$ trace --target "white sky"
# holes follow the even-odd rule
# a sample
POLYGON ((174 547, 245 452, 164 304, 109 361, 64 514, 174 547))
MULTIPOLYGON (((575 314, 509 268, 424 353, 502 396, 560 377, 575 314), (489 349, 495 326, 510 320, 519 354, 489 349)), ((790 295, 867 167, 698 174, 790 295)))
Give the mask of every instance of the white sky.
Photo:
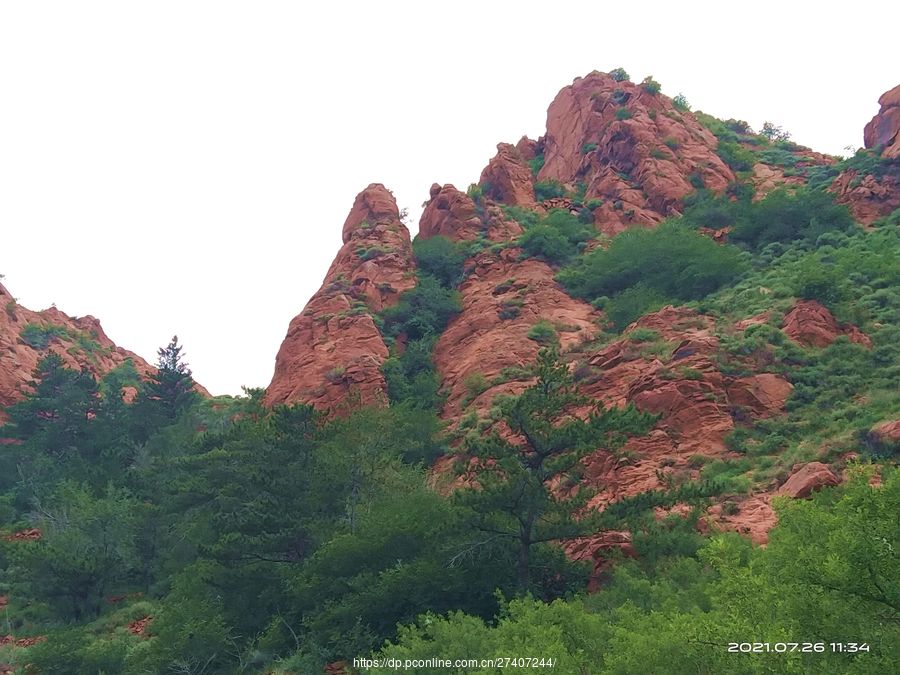
POLYGON ((499 142, 543 134, 547 107, 559 89, 592 70, 624 66, 636 82, 651 73, 669 96, 683 91, 695 110, 748 120, 756 129, 769 119, 793 133, 793 140, 831 154, 862 145, 862 127, 878 111, 877 98, 900 81, 895 29, 900 23, 900 3, 890 2, 539 2, 255 2, 130 1, 0 2, 0 272, 8 289, 32 310, 55 304, 71 315, 95 314, 113 341, 155 362, 156 350, 177 332, 197 380, 215 393, 240 393, 240 386, 267 386, 288 324, 318 287, 341 242, 341 226, 356 193, 371 182, 383 182, 417 219, 433 181, 465 187, 476 180, 499 142))

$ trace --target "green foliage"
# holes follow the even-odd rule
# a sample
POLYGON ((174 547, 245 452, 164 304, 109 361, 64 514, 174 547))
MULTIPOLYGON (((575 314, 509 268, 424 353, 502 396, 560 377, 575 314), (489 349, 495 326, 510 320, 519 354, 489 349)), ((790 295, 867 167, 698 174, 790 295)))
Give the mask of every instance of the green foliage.
POLYGON ((716 151, 720 158, 735 172, 744 172, 751 171, 757 160, 753 152, 747 149, 735 142, 719 140, 716 151))
POLYGON ((528 161, 532 176, 537 176, 541 169, 542 169, 545 162, 545 157, 543 152, 541 152, 532 159, 528 161))
POLYGON ((435 341, 449 322, 461 309, 459 293, 443 283, 461 279, 461 258, 458 247, 440 243, 433 246, 424 246, 426 267, 439 273, 441 278, 424 273, 414 288, 404 292, 396 305, 385 309, 381 314, 384 335, 395 338, 403 334, 409 340, 401 354, 394 354, 383 363, 382 371, 386 379, 389 398, 394 403, 405 403, 423 409, 436 409, 443 400, 438 392, 439 381, 431 355, 435 341))
POLYGON ((812 243, 821 235, 830 231, 848 232, 853 226, 853 220, 846 206, 835 204, 830 194, 804 188, 791 192, 783 188, 770 191, 763 200, 752 205, 741 218, 737 219, 729 238, 757 249, 771 242, 787 242, 799 239, 812 243))
POLYGON ((476 202, 480 201, 483 197, 485 191, 483 186, 476 183, 471 183, 467 189, 467 194, 472 200, 476 202))
POLYGON ((630 119, 632 115, 631 111, 625 107, 619 107, 616 111, 615 116, 616 120, 620 121, 630 119))
POLYGON ((697 541, 689 542, 680 526, 672 527, 668 543, 664 524, 649 529, 650 537, 635 535, 635 543, 643 552, 638 561, 618 564, 603 592, 588 597, 544 604, 527 597, 505 605, 493 625, 460 613, 421 616, 417 625, 401 628, 396 641, 385 646, 379 655, 403 659, 476 653, 516 653, 516 649, 557 657, 556 669, 574 673, 748 673, 845 673, 874 674, 888 671, 900 655, 900 628, 893 619, 898 611, 898 561, 891 544, 900 538, 896 513, 900 503, 900 482, 897 471, 890 471, 882 488, 872 489, 860 475, 844 488, 823 491, 813 499, 778 503, 779 525, 772 531, 767 548, 754 548, 734 534, 713 538, 692 557, 697 541), (825 642, 823 652, 794 650, 783 653, 732 653, 726 648, 732 642, 792 643, 825 642), (830 642, 867 643, 868 651, 833 654, 830 642), (652 566, 644 559, 651 552, 652 566))
POLYGON ((598 145, 599 144, 591 142, 593 143, 583 143, 581 150, 581 154, 588 154, 592 152, 597 149, 598 145))
POLYGON ((94 498, 87 487, 69 483, 61 483, 51 498, 43 507, 40 519, 36 523, 43 535, 39 540, 10 548, 8 554, 12 562, 10 574, 21 597, 47 604, 56 618, 78 620, 95 618, 100 612, 106 595, 128 580, 138 567, 136 540, 140 506, 127 491, 110 486, 102 498, 94 498))
POLYGON ((544 181, 537 181, 534 185, 535 198, 539 201, 560 197, 564 197, 566 193, 565 187, 559 182, 553 179, 549 179, 544 181))
POLYGON ((782 128, 767 120, 763 125, 760 134, 766 138, 771 142, 786 141, 790 139, 791 135, 789 132, 785 132, 782 128))
POLYGON ((615 81, 620 82, 625 81, 629 81, 630 77, 624 68, 619 67, 610 71, 609 74, 615 81))
POLYGON ((413 249, 420 272, 431 276, 438 280, 443 287, 450 288, 456 287, 462 280, 464 275, 463 265, 467 256, 467 244, 460 242, 454 242, 443 236, 438 235, 433 237, 425 239, 417 236, 413 243, 413 249))
POLYGON ((656 330, 645 328, 636 328, 628 333, 628 337, 629 341, 638 343, 654 341, 660 339, 660 334, 656 330))
POLYGON ((528 338, 542 345, 548 346, 559 343, 556 329, 549 321, 542 320, 532 326, 527 333, 528 338))
POLYGON ((652 95, 655 95, 659 93, 661 89, 661 85, 656 81, 651 77, 653 76, 648 75, 643 79, 641 84, 643 89, 648 93, 652 95))
POLYGON ((46 349, 52 341, 58 338, 64 338, 69 337, 69 331, 66 327, 54 324, 40 324, 30 323, 23 327, 20 333, 21 339, 27 344, 33 348, 40 350, 46 349))
POLYGON ((382 314, 386 335, 395 336, 403 333, 412 340, 439 335, 445 326, 461 309, 458 293, 443 286, 437 278, 427 275, 423 275, 416 286, 402 294, 397 304, 384 310, 382 314))
POLYGON ((667 222, 654 229, 631 229, 616 236, 608 249, 597 248, 561 270, 557 278, 572 294, 590 301, 603 296, 613 296, 613 308, 608 311, 616 326, 622 328, 635 318, 668 299, 683 300, 697 299, 736 279, 748 266, 737 248, 723 246, 674 222, 667 222))
POLYGON ((690 111, 690 105, 686 97, 681 93, 680 93, 672 99, 673 106, 678 110, 683 111, 690 111))
POLYGON ((569 479, 580 465, 580 459, 599 445, 616 448, 630 435, 647 431, 653 418, 632 408, 609 410, 596 406, 587 420, 564 417, 569 408, 587 402, 575 393, 574 382, 566 366, 559 363, 555 349, 542 348, 535 365, 536 382, 518 396, 508 398, 500 403, 501 417, 519 442, 510 442, 495 430, 485 435, 467 438, 465 457, 475 458, 478 488, 461 490, 455 494, 457 502, 472 513, 472 527, 479 531, 507 541, 516 554, 517 590, 522 595, 532 587, 532 549, 540 544, 578 535, 590 531, 591 519, 575 517, 590 495, 584 489, 572 500, 557 500, 547 484, 553 477, 569 479))
POLYGON ((552 264, 562 264, 574 257, 579 250, 579 246, 588 241, 595 233, 592 225, 583 223, 575 216, 561 209, 552 209, 549 214, 530 225, 525 225, 525 231, 519 238, 517 243, 523 248, 528 255, 541 258, 552 264))
POLYGON ((172 423, 186 410, 197 403, 199 398, 188 364, 182 360, 182 346, 178 344, 178 339, 175 335, 167 346, 158 350, 157 372, 146 381, 140 389, 135 406, 142 430, 139 436, 143 439, 148 438, 153 429, 172 423))

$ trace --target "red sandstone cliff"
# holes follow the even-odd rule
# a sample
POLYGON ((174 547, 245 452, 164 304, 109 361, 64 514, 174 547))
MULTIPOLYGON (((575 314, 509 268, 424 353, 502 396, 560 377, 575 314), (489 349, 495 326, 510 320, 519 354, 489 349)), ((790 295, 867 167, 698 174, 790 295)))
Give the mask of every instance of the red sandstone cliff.
POLYGON ((402 223, 394 197, 382 184, 371 184, 358 195, 342 229, 343 244, 329 270, 322 286, 292 322, 276 358, 275 371, 266 395, 266 404, 310 403, 322 410, 332 409, 347 399, 351 392, 364 403, 385 402, 385 382, 379 368, 388 355, 388 349, 371 315, 395 302, 400 294, 414 285, 414 265, 409 233, 402 223))
POLYGON ((40 358, 50 352, 58 354, 69 368, 89 371, 98 378, 130 359, 140 375, 146 376, 154 372, 154 368, 138 355, 115 345, 104 332, 98 320, 92 316, 71 317, 54 307, 37 313, 18 304, 6 288, 0 285, 0 417, 3 408, 21 399, 40 358))
MULTIPOLYGON (((438 339, 433 356, 447 400, 440 415, 453 426, 472 411, 485 418, 497 395, 521 392, 531 381, 523 368, 532 362, 540 346, 528 333, 538 321, 554 326, 562 352, 583 393, 610 406, 632 405, 660 416, 653 430, 614 454, 601 447, 585 460, 585 481, 599 490, 592 504, 599 509, 611 501, 699 478, 704 462, 737 457, 724 445, 725 436, 741 423, 782 414, 793 385, 748 359, 749 375, 738 377, 722 372, 721 332, 733 334, 768 320, 768 314, 723 327, 708 316, 686 308, 667 307, 643 317, 612 342, 596 342, 603 314, 569 295, 554 280, 554 269, 510 246, 523 229, 503 212, 506 205, 546 212, 552 208, 573 210, 592 202, 594 225, 601 232, 612 235, 631 225, 651 226, 678 212, 698 184, 722 193, 736 177, 716 153, 718 140, 688 111, 677 108, 669 98, 596 71, 562 89, 548 109, 546 134, 537 140, 523 138, 515 145, 501 143, 479 179, 483 196, 476 200, 451 185, 433 185, 418 227, 421 238, 443 236, 455 241, 486 241, 508 245, 477 252, 467 262, 467 276, 459 288, 463 309, 438 339), (579 196, 537 200, 535 184, 553 180, 579 196), (655 336, 652 340, 635 339, 638 329, 655 336)), ((332 410, 354 393, 364 403, 386 401, 380 367, 389 352, 372 316, 415 283, 410 241, 391 195, 382 185, 371 185, 358 196, 343 229, 344 243, 322 286, 289 327, 266 399, 271 404, 303 401, 332 410)), ((763 543, 776 519, 769 500, 775 492, 799 497, 833 481, 830 468, 797 466, 792 476, 780 476, 759 492, 735 497, 728 510, 715 504, 704 517, 703 528, 736 529, 763 543)), ((781 328, 797 344, 818 349, 842 334, 867 347, 869 340, 857 327, 839 325, 827 309, 815 302, 799 302, 785 315, 781 328)), ((862 222, 872 222, 900 199, 900 186, 873 175, 858 180, 844 173, 831 186, 862 222)), ((779 185, 803 184, 802 172, 758 161, 750 177, 759 197, 779 185)), ((629 546, 623 538, 605 536, 573 544, 572 554, 593 559, 602 548, 629 546)), ((832 165, 836 159, 797 146, 791 151, 799 169, 832 165)), ((869 137, 891 135, 893 99, 886 93, 869 137)))

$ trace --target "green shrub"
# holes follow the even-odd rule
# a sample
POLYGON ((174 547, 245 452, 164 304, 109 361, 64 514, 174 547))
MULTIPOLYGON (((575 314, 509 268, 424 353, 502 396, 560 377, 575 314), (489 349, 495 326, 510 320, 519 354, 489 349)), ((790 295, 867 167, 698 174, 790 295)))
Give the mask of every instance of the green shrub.
POLYGON ((661 89, 661 85, 651 77, 649 74, 641 83, 644 90, 651 95, 655 95, 659 93, 661 89))
POLYGON ((822 234, 831 231, 850 231, 853 227, 853 220, 846 206, 836 204, 830 194, 806 188, 800 188, 792 192, 783 187, 769 192, 764 199, 751 205, 737 220, 733 231, 729 236, 730 240, 744 243, 753 248, 758 249, 772 242, 789 242, 797 239, 812 243, 822 234))
POLYGON ((679 148, 680 143, 675 137, 671 136, 667 136, 662 142, 673 151, 679 148))
POLYGON ((643 283, 639 283, 619 293, 607 303, 605 313, 616 329, 621 330, 642 316, 650 312, 656 311, 670 302, 661 292, 643 283))
POLYGON ((753 166, 756 162, 756 158, 754 154, 736 142, 719 140, 717 147, 717 154, 733 171, 740 172, 752 170, 753 166))
POLYGON ((563 264, 577 254, 579 245, 589 240, 596 233, 591 225, 585 223, 566 211, 554 208, 550 213, 535 224, 527 227, 524 233, 518 238, 518 245, 522 247, 528 255, 541 258, 552 264, 563 264))
POLYGON ((401 333, 405 333, 412 340, 439 335, 447 324, 461 309, 459 293, 446 288, 433 276, 423 275, 416 286, 402 294, 397 304, 384 310, 381 315, 384 322, 385 332, 388 336, 395 337, 401 333))
POLYGON ((581 149, 581 154, 587 154, 597 149, 598 145, 597 143, 584 143, 581 149))
POLYGON ((535 197, 538 201, 565 196, 566 191, 563 185, 558 181, 552 180, 539 181, 534 184, 534 189, 535 197))
POLYGON ((638 343, 654 341, 660 339, 660 334, 656 330, 645 328, 636 328, 628 333, 628 340, 632 342, 638 343))
POLYGON ((543 166, 545 162, 545 157, 543 153, 539 153, 532 159, 528 161, 531 172, 533 176, 537 176, 543 166))
POLYGON ((557 332, 554 326, 546 320, 542 320, 532 326, 527 333, 528 338, 542 345, 552 345, 558 342, 557 332))
POLYGON ((473 201, 478 202, 483 198, 485 190, 482 186, 476 183, 471 183, 467 190, 467 194, 473 201))
POLYGON ((630 76, 624 68, 619 67, 610 71, 609 75, 617 82, 628 81, 630 80, 630 76))
POLYGON ((616 110, 615 116, 617 120, 621 121, 629 119, 633 116, 629 108, 621 107, 616 110))
POLYGON ((690 111, 690 105, 686 97, 681 93, 680 93, 672 99, 673 106, 678 110, 683 111, 690 111))
POLYGON ((51 342, 58 338, 69 337, 69 332, 67 328, 61 325, 49 324, 41 324, 29 323, 20 331, 20 338, 27 344, 35 349, 42 350, 47 348, 51 342))
POLYGON ((733 246, 721 245, 675 222, 668 221, 654 229, 632 228, 616 236, 608 249, 597 248, 560 272, 558 278, 569 291, 580 297, 590 300, 605 295, 612 295, 642 283, 663 296, 684 300, 698 299, 736 278, 747 266, 740 252, 733 246))
POLYGON ((436 278, 445 288, 452 288, 458 285, 464 276, 463 268, 466 257, 466 251, 467 245, 463 243, 456 243, 443 236, 439 235, 426 239, 417 236, 413 243, 415 258, 421 272, 436 278))

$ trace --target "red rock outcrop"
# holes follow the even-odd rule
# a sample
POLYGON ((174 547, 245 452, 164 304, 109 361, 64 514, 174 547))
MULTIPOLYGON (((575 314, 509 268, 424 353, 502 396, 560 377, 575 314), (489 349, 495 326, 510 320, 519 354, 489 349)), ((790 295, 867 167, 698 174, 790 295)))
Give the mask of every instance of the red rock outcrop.
POLYGON ((837 477, 828 466, 820 462, 811 462, 800 467, 794 467, 794 471, 783 485, 776 490, 776 495, 785 495, 798 500, 810 496, 812 492, 827 486, 839 485, 839 481, 837 477))
POLYGON ((635 558, 637 554, 632 545, 631 533, 626 531, 603 531, 593 535, 572 540, 566 542, 564 548, 569 558, 575 561, 584 561, 592 564, 592 571, 589 578, 588 591, 593 593, 601 587, 603 573, 611 566, 613 559, 618 556, 630 558, 635 558))
POLYGON ((848 170, 840 173, 828 190, 836 194, 835 199, 838 203, 847 205, 856 220, 866 225, 870 225, 876 220, 889 215, 900 207, 900 171, 896 174, 887 174, 877 177, 871 174, 861 175, 856 170, 848 170))
POLYGON ((884 93, 879 99, 880 110, 864 128, 864 146, 874 151, 880 150, 880 156, 886 163, 879 175, 863 174, 853 169, 844 171, 834 181, 828 190, 835 193, 837 202, 848 206, 856 220, 868 226, 876 220, 889 215, 900 207, 900 85, 884 93))
POLYGON ((721 530, 734 531, 749 537, 754 543, 762 545, 768 543, 768 533, 777 523, 777 515, 770 503, 770 494, 758 494, 745 497, 736 497, 728 501, 733 505, 731 509, 726 508, 725 504, 714 504, 708 509, 707 516, 702 520, 701 529, 721 530))
POLYGON ((3 421, 3 408, 21 399, 27 390, 37 363, 44 356, 51 352, 59 355, 67 367, 92 373, 98 379, 130 359, 139 375, 145 378, 156 370, 137 354, 117 346, 110 340, 95 317, 71 317, 54 307, 37 313, 18 304, 6 288, 0 285, 0 421, 3 421), (39 343, 31 338, 32 345, 27 340, 30 331, 41 331, 45 334, 39 343))
POLYGON ((561 90, 548 110, 546 134, 541 140, 545 161, 538 175, 539 180, 553 179, 572 186, 583 182, 586 186, 586 199, 601 199, 605 202, 595 210, 595 222, 604 233, 614 234, 630 224, 652 225, 679 208, 684 197, 695 190, 690 179, 702 180, 707 188, 722 192, 735 176, 716 154, 717 139, 688 112, 677 110, 667 96, 647 92, 642 86, 629 82, 617 82, 609 75, 595 71, 561 90))
POLYGON ((879 442, 900 444, 900 419, 896 420, 890 420, 879 424, 873 427, 870 432, 879 442))
POLYGON ((769 373, 763 373, 736 379, 727 388, 728 399, 731 404, 743 406, 758 418, 769 417, 781 412, 794 387, 788 381, 777 375, 769 373))
POLYGON ((871 340, 855 326, 840 326, 829 310, 815 300, 799 300, 794 306, 784 317, 782 327, 785 333, 793 340, 804 346, 820 348, 828 346, 840 335, 847 335, 850 341, 867 347, 871 347, 871 340))
POLYGON ((475 204, 468 195, 459 191, 452 185, 441 186, 433 184, 430 191, 430 198, 422 214, 419 224, 419 237, 426 238, 441 235, 455 241, 472 240, 478 237, 484 229, 483 223, 477 213, 475 204))
POLYGON ((388 355, 388 349, 373 319, 373 314, 396 302, 402 292, 414 286, 414 267, 409 232, 401 222, 396 202, 391 194, 382 184, 371 184, 358 195, 343 227, 343 245, 331 266, 320 290, 313 296, 299 315, 293 319, 276 358, 275 371, 265 397, 267 405, 300 403, 310 403, 320 410, 334 410, 352 394, 363 403, 385 403, 385 381, 379 368, 388 355))
POLYGON ((900 158, 900 85, 884 93, 879 99, 880 110, 864 128, 864 144, 866 148, 874 148, 880 146, 882 150, 882 156, 888 158, 900 158))
POLYGON ((483 171, 480 178, 480 184, 486 187, 485 195, 493 200, 511 205, 529 207, 533 205, 535 201, 531 170, 526 161, 515 146, 505 143, 500 143, 497 147, 497 154, 490 160, 488 165, 483 171))
POLYGON ((596 334, 599 314, 586 303, 569 297, 553 278, 554 272, 546 263, 531 258, 519 260, 519 250, 510 248, 496 253, 481 253, 473 259, 473 270, 459 289, 462 299, 462 312, 448 326, 437 342, 434 353, 434 361, 448 395, 443 415, 456 420, 462 411, 464 398, 473 398, 477 409, 484 410, 496 394, 520 390, 526 385, 514 378, 479 391, 470 378, 482 378, 486 384, 498 377, 505 368, 528 366, 535 358, 541 345, 526 336, 533 325, 543 320, 555 324, 563 350, 596 334))

